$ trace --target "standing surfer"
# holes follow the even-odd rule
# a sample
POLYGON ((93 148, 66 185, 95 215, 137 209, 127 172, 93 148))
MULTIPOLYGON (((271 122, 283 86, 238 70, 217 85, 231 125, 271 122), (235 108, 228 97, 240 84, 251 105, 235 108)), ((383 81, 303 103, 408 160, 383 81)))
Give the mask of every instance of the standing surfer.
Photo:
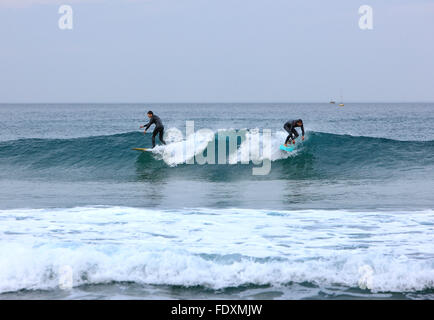
POLYGON ((294 120, 286 122, 284 126, 284 128, 289 134, 285 141, 285 142, 284 146, 287 147, 288 142, 291 143, 291 139, 293 144, 295 144, 295 140, 299 135, 296 129, 294 128, 300 127, 302 132, 302 140, 304 140, 304 137, 305 133, 302 119, 297 119, 299 120, 294 120))
POLYGON ((149 120, 148 124, 139 127, 141 128, 145 128, 144 134, 146 134, 146 132, 152 124, 156 124, 152 135, 152 141, 153 149, 155 146, 155 138, 158 133, 159 135, 159 139, 164 145, 166 144, 163 138, 164 131, 164 127, 160 118, 156 115, 154 115, 152 111, 148 111, 147 115, 150 120, 149 120))

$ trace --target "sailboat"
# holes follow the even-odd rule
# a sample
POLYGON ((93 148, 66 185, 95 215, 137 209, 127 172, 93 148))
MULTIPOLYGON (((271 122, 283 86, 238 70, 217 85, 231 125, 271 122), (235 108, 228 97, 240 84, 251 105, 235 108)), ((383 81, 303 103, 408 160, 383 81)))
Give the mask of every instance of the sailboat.
POLYGON ((342 89, 341 91, 340 97, 341 99, 340 98, 341 103, 340 101, 339 106, 342 106, 340 107, 344 106, 342 93, 342 89))

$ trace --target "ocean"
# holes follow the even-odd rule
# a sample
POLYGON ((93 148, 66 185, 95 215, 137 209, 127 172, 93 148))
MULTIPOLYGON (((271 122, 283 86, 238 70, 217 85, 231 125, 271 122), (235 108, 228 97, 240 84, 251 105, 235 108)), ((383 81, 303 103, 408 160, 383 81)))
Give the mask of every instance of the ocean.
POLYGON ((344 107, 319 103, 125 104, 89 104, 0 104, 0 299, 434 299, 434 103, 346 103, 344 107), (151 147, 151 129, 145 136, 139 126, 147 122, 146 113, 149 109, 160 116, 165 126, 167 146, 156 146, 153 152, 134 152, 133 147, 151 147), (303 118, 306 134, 305 140, 297 139, 294 152, 288 153, 278 149, 286 136, 283 126, 287 120, 303 118), (270 132, 270 153, 266 153, 264 139, 255 144, 254 135, 270 132), (221 137, 221 132, 238 132, 234 150, 229 149, 230 139, 221 137), (256 154, 247 164, 237 160, 245 148, 256 154), (224 152, 225 163, 201 163, 204 157, 217 159, 224 152), (253 170, 267 164, 270 170, 258 175, 253 170), (187 121, 194 124, 194 132, 189 135, 187 121))

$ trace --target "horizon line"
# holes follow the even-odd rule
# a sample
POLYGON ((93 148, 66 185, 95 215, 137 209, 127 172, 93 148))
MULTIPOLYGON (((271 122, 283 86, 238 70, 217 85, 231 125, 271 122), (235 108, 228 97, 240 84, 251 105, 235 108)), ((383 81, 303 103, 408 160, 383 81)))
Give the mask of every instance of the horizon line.
MULTIPOLYGON (((187 101, 175 102, 159 102, 155 101, 151 102, 125 102, 120 101, 112 102, 105 102, 86 101, 82 102, 0 102, 0 105, 11 104, 312 104, 316 103, 321 104, 333 104, 329 102, 317 101, 295 101, 291 102, 287 101, 261 101, 257 102, 251 101, 224 101, 202 102, 187 101)), ((404 103, 434 103, 434 101, 345 101, 344 104, 356 104, 379 103, 397 103, 395 104, 404 103)), ((335 101, 335 103, 337 106, 340 102, 335 101)))

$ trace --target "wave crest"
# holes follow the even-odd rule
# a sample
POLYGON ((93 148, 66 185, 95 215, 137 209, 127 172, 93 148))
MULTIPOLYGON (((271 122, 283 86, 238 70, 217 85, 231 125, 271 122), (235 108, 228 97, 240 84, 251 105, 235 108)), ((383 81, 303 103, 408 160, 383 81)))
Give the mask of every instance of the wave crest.
POLYGON ((190 176, 203 171, 216 171, 229 170, 242 176, 246 174, 246 169, 250 172, 253 163, 267 159, 272 160, 272 168, 269 176, 273 178, 310 177, 321 177, 369 175, 389 175, 396 172, 422 169, 434 166, 434 141, 400 141, 380 138, 358 137, 317 132, 308 132, 304 142, 298 141, 294 152, 289 153, 279 150, 279 146, 287 135, 282 131, 274 132, 271 137, 271 155, 264 155, 263 144, 252 144, 253 132, 247 132, 242 139, 238 139, 235 152, 230 153, 226 149, 227 163, 236 165, 198 166, 198 158, 203 160, 209 143, 214 142, 216 158, 214 163, 218 163, 217 155, 220 142, 218 133, 210 131, 199 131, 185 138, 173 131, 168 130, 167 139, 169 143, 165 146, 157 146, 152 153, 139 153, 130 149, 134 147, 145 147, 151 144, 151 136, 133 132, 115 135, 69 139, 28 139, 0 142, 0 166, 3 178, 12 173, 16 176, 24 175, 28 177, 46 175, 60 175, 80 178, 93 177, 129 179, 142 170, 183 170, 190 176), (248 147, 251 153, 250 165, 240 165, 243 151, 248 147))

